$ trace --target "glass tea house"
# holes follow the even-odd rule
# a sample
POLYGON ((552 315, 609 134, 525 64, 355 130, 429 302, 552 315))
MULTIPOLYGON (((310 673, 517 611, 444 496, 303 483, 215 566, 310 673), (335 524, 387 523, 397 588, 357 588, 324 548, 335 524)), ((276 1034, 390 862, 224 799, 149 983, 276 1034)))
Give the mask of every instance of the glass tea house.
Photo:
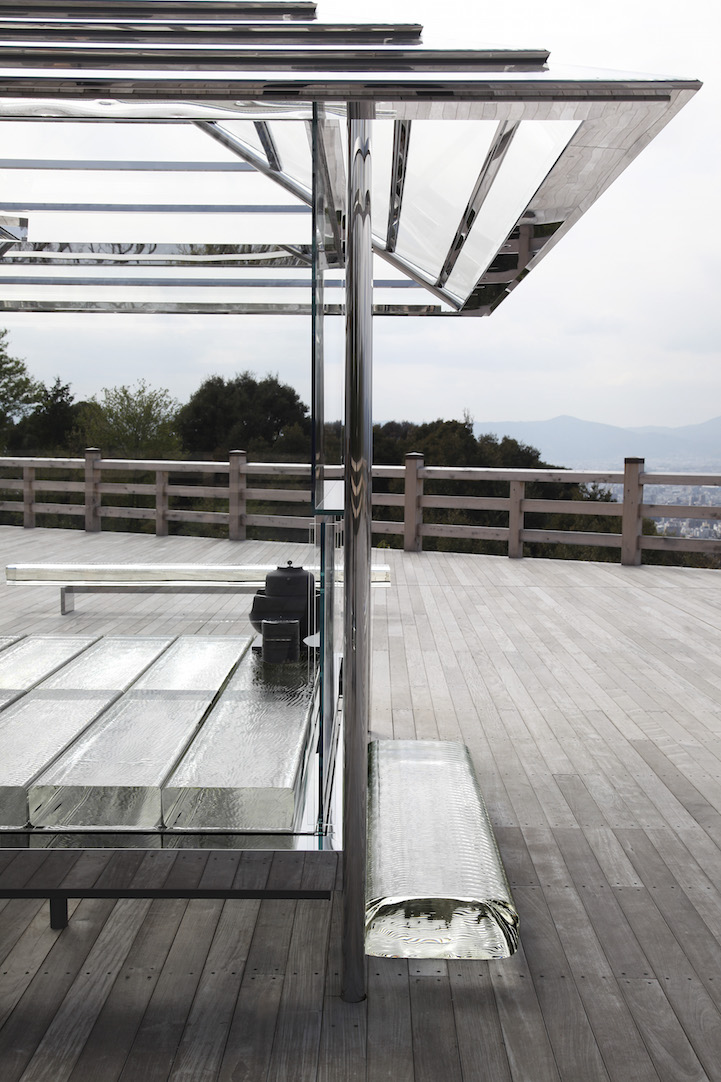
MULTIPOLYGON (((190 831, 192 844, 287 845, 344 850, 344 957, 346 998, 362 995, 371 585, 384 574, 371 566, 371 435, 372 330, 374 317, 472 318, 490 316, 699 87, 687 80, 554 68, 544 49, 432 48, 418 25, 322 24, 311 0, 0 1, 0 312, 87 312, 306 316, 313 368, 313 497, 317 526, 318 681, 308 665, 276 691, 258 682, 244 644, 229 641, 218 655, 203 641, 154 657, 160 647, 147 639, 119 647, 106 639, 93 662, 83 663, 83 644, 62 639, 86 711, 68 738, 67 756, 33 766, 24 788, 0 778, 19 807, 3 821, 31 840, 81 822, 56 811, 62 785, 68 807, 84 806, 83 829, 108 832, 108 844, 123 844, 123 831, 141 833, 148 845, 171 844, 190 831), (83 765, 94 672, 147 671, 122 709, 142 727, 142 693, 164 687, 166 714, 189 724, 208 707, 203 653, 209 667, 234 672, 226 699, 204 724, 199 758, 216 750, 231 772, 214 793, 190 796, 192 768, 169 737, 165 753, 173 769, 162 791, 148 781, 129 799, 83 765), (283 702, 285 745, 273 747, 293 781, 261 782, 268 747, 237 729, 237 714, 254 693, 283 702), (328 463, 323 440, 325 421, 343 420, 343 467, 328 463), (264 798, 250 798, 231 777, 234 756, 252 763, 264 798), (344 325, 344 346, 330 330, 333 320, 344 325), (197 673, 186 685, 177 674, 197 673)), ((111 731, 118 717, 93 704, 111 731)), ((35 716, 53 706, 35 702, 35 716)))

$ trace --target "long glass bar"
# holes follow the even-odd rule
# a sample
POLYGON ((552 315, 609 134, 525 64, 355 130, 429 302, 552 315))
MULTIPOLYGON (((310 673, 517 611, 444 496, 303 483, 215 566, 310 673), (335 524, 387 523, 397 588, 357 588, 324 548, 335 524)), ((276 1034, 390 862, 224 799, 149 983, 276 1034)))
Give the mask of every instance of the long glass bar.
POLYGON ((245 657, 200 732, 162 789, 163 822, 167 827, 190 829, 223 827, 238 830, 292 830, 295 820, 310 725, 314 682, 304 661, 267 665, 257 653, 250 653, 245 657))

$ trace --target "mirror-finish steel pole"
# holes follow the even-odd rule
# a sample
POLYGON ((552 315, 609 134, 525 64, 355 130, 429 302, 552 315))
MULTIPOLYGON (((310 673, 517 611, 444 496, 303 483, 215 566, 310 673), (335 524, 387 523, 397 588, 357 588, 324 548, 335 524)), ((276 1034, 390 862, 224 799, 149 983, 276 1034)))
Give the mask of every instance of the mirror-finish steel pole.
POLYGON ((366 998, 364 937, 367 774, 367 741, 370 685, 370 577, 371 537, 372 381, 372 270, 370 112, 367 103, 348 104, 349 188, 347 235, 345 403, 345 511, 344 519, 345 617, 343 687, 345 739, 344 784, 343 963, 342 998, 352 1003, 366 998))

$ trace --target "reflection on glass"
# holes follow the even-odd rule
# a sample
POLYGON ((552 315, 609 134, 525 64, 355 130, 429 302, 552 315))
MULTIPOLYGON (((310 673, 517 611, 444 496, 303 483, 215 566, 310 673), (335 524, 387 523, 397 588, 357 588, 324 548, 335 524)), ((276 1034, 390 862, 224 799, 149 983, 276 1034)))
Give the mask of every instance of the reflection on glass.
POLYGON ((464 302, 472 291, 481 274, 485 271, 503 242, 515 225, 538 188, 578 128, 579 121, 525 121, 520 124, 496 176, 495 182, 482 205, 447 283, 447 290, 464 302))
POLYGON ((343 611, 344 592, 342 586, 342 572, 336 569, 337 558, 342 544, 342 524, 329 519, 321 525, 321 601, 320 624, 321 700, 322 721, 321 730, 321 795, 323 820, 330 825, 331 813, 331 796, 336 765, 339 761, 338 752, 340 733, 339 695, 344 626, 343 611))
POLYGON ((310 189, 312 181, 311 148, 309 129, 305 121, 279 121, 269 123, 269 129, 280 159, 281 171, 288 174, 310 189))
POLYGON ((518 918, 485 806, 466 747, 451 741, 373 741, 369 748, 368 853, 366 896, 366 954, 410 958, 506 958, 515 952, 518 945, 518 918))
POLYGON ((53 690, 90 691, 100 689, 125 690, 171 643, 173 639, 150 637, 105 637, 84 653, 43 682, 42 690, 53 690))
POLYGON ((32 785, 29 798, 31 823, 36 826, 135 826, 153 828, 160 825, 160 787, 169 770, 183 752, 199 726, 212 698, 211 692, 132 692, 104 713, 72 747, 32 785))
POLYGON ((371 125, 371 139, 373 151, 372 210, 373 235, 384 248, 388 227, 388 217, 390 201, 391 177, 394 124, 393 120, 372 120, 371 125))
POLYGON ((207 691, 217 692, 231 670, 250 645, 253 637, 223 639, 216 637, 182 636, 135 685, 136 690, 207 691))
POLYGON ((32 832, 28 837, 30 848, 39 849, 91 849, 96 848, 119 849, 152 849, 159 850, 164 847, 162 834, 116 833, 102 831, 82 833, 57 833, 53 831, 32 832))
POLYGON ((23 691, 28 689, 85 649, 94 641, 92 637, 53 637, 36 636, 22 640, 0 653, 0 704, 10 702, 23 691))
POLYGON ((435 279, 440 271, 497 129, 496 121, 468 121, 453 123, 438 121, 415 121, 409 144, 407 168, 396 249, 399 255, 435 279))
POLYGON ((246 143, 257 153, 267 160, 267 157, 258 131, 253 120, 227 120, 223 119, 223 128, 225 129, 237 138, 242 140, 246 143))
POLYGON ((162 845, 164 849, 229 850, 279 850, 317 849, 316 839, 302 835, 284 833, 267 834, 247 833, 225 834, 172 832, 162 835, 162 845))
POLYGON ((0 766, 0 825, 24 826, 28 821, 28 790, 32 780, 92 722, 170 643, 169 639, 135 638, 105 638, 64 666, 59 672, 45 680, 40 688, 30 692, 0 716, 0 740, 3 750, 0 766))
POLYGON ((112 697, 106 692, 87 692, 68 696, 64 693, 35 691, 30 693, 7 710, 0 726, 0 738, 3 748, 3 760, 0 769, 0 823, 4 826, 25 826, 29 820, 28 801, 28 790, 33 778, 59 753, 70 744, 107 705, 112 697))

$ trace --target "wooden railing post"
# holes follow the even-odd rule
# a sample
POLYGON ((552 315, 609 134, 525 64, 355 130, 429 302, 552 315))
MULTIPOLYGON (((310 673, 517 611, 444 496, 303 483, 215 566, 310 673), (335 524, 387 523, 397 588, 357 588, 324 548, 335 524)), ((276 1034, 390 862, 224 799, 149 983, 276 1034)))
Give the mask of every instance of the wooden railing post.
POLYGON ((35 472, 35 468, 31 466, 23 466, 23 525, 26 529, 35 527, 34 490, 35 472))
POLYGON ((622 533, 621 564, 628 566, 637 566, 641 564, 641 552, 640 539, 642 535, 642 523, 643 485, 640 480, 640 476, 644 469, 645 463, 644 458, 625 458, 624 471, 624 486, 622 520, 622 533))
POLYGON ((247 458, 246 452, 242 450, 234 450, 229 452, 229 539, 234 540, 246 540, 246 523, 247 503, 246 492, 247 476, 246 472, 247 458))
POLYGON ((101 458, 101 451, 97 448, 87 448, 85 452, 85 530, 91 532, 97 532, 101 530, 100 504, 100 497, 99 486, 101 478, 101 471, 97 465, 101 458))
POLYGON ((156 470, 155 493, 155 510, 156 536, 167 536, 168 532, 168 491, 169 471, 165 470, 156 470))
POLYGON ((524 513, 522 507, 522 502, 525 497, 525 481, 511 480, 510 485, 508 552, 509 558, 523 558, 523 550, 522 531, 524 527, 524 513))
POLYGON ((420 552, 422 548, 422 540, 421 527, 423 519, 421 500, 423 493, 423 478, 419 475, 424 465, 424 457, 422 453, 410 453, 405 455, 404 526, 404 551, 420 552))

